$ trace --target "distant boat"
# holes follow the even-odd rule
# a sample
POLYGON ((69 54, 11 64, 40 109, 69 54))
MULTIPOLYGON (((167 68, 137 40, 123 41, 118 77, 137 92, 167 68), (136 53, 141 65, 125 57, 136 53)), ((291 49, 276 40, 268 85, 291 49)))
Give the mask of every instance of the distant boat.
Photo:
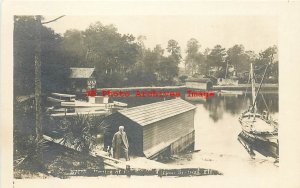
MULTIPOLYGON (((268 111, 263 111, 263 113, 258 112, 256 107, 257 97, 259 93, 259 91, 263 82, 266 71, 268 67, 267 65, 264 75, 257 93, 255 93, 255 82, 253 68, 251 63, 250 72, 250 77, 252 85, 252 103, 247 110, 242 113, 239 118, 239 122, 240 122, 243 133, 250 137, 258 140, 270 142, 278 144, 278 122, 275 120, 270 116, 268 111)), ((266 107, 268 110, 267 106, 266 107)))
POLYGON ((222 95, 242 95, 243 93, 243 91, 229 90, 221 90, 220 93, 222 95))

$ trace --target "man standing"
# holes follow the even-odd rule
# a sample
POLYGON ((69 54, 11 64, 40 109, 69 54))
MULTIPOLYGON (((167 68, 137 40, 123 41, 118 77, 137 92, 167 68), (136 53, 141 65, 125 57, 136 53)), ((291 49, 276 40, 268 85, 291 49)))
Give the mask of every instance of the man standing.
POLYGON ((113 157, 117 159, 121 158, 123 154, 127 162, 129 160, 128 151, 129 146, 127 136, 124 130, 124 126, 120 126, 119 129, 119 131, 114 134, 112 142, 113 153, 113 157))

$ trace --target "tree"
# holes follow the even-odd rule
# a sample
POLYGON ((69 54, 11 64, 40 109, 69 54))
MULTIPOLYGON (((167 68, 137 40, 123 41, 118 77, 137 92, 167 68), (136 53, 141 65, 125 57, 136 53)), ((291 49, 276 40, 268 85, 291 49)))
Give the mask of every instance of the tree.
MULTIPOLYGON (((43 145, 42 138, 43 134, 42 127, 42 108, 44 104, 41 99, 43 94, 50 90, 59 89, 65 79, 60 73, 64 70, 61 62, 63 62, 59 53, 60 47, 60 36, 56 34, 50 29, 42 25, 43 16, 15 16, 14 19, 14 96, 15 98, 21 95, 30 95, 34 93, 34 107, 33 116, 29 116, 28 118, 34 125, 34 129, 28 128, 32 125, 25 124, 26 128, 30 130, 30 133, 26 134, 21 130, 19 125, 14 124, 15 131, 21 133, 23 137, 28 137, 26 140, 27 154, 34 164, 33 164, 37 169, 34 170, 43 170, 42 143, 43 145), (59 83, 52 83, 55 77, 63 81, 59 83), (57 73, 53 76, 53 72, 57 73)), ((17 101, 14 104, 14 110, 20 107, 17 101)), ((21 109, 20 113, 26 114, 21 109)), ((14 121, 20 123, 20 121, 14 121)), ((17 150, 20 148, 14 148, 17 150)))
POLYGON ((263 51, 259 53, 259 57, 256 62, 255 65, 257 70, 256 71, 257 76, 258 74, 258 78, 261 78, 264 72, 265 67, 269 64, 269 68, 267 69, 266 76, 266 81, 269 81, 268 78, 272 79, 272 81, 277 83, 278 81, 278 60, 277 55, 278 51, 277 46, 273 45, 275 46, 270 47, 263 51))
POLYGON ((206 63, 206 59, 204 55, 200 52, 198 52, 197 56, 195 58, 197 64, 196 66, 196 70, 197 72, 202 74, 203 75, 207 74, 206 73, 207 67, 206 63))
POLYGON ((173 81, 176 76, 178 76, 178 70, 179 72, 178 66, 181 61, 182 57, 181 56, 181 50, 179 44, 178 46, 178 42, 172 39, 168 41, 167 52, 169 52, 170 55, 167 57, 162 56, 163 52, 163 51, 160 46, 156 46, 155 50, 159 58, 158 70, 157 73, 159 80, 162 84, 173 84, 173 81))
POLYGON ((123 35, 118 32, 116 27, 112 25, 103 25, 100 21, 93 24, 83 32, 84 40, 84 45, 87 49, 88 53, 87 61, 89 66, 96 68, 96 73, 97 81, 98 85, 102 87, 108 86, 121 86, 124 82, 126 77, 134 65, 137 60, 139 52, 139 45, 135 41, 135 37, 131 35, 123 35))
POLYGON ((41 123, 42 119, 41 115, 42 111, 41 106, 41 32, 42 26, 41 21, 42 17, 40 16, 35 16, 36 24, 36 40, 35 56, 34 60, 35 66, 35 72, 34 70, 35 76, 35 127, 36 135, 35 139, 36 145, 36 154, 37 158, 36 159, 38 164, 43 164, 43 160, 41 144, 42 139, 43 135, 42 130, 42 125, 41 123))
POLYGON ((34 90, 34 75, 32 74, 34 71, 34 60, 36 44, 35 41, 36 32, 37 32, 36 28, 36 24, 35 20, 33 16, 14 16, 14 39, 13 43, 14 43, 13 47, 14 59, 14 96, 22 95, 26 95, 33 94, 34 90))
POLYGON ((274 63, 273 62, 274 58, 275 54, 276 56, 278 51, 277 46, 273 45, 275 46, 270 47, 263 51, 259 53, 259 63, 264 64, 274 63))
POLYGON ((208 55, 210 54, 211 50, 212 49, 206 48, 203 53, 203 60, 204 60, 202 65, 201 68, 202 74, 207 75, 209 75, 210 65, 209 61, 208 60, 208 55))
POLYGON ((197 61, 198 55, 198 51, 200 47, 197 40, 193 38, 191 38, 187 43, 187 49, 186 51, 187 55, 185 59, 185 70, 191 74, 193 75, 198 68, 197 65, 198 65, 197 61))
POLYGON ((174 60, 172 56, 168 56, 170 57, 163 57, 159 65, 159 71, 160 82, 164 84, 169 85, 173 84, 173 81, 176 76, 178 76, 178 66, 175 66, 174 64, 174 60))
MULTIPOLYGON (((35 129, 35 133, 31 129, 27 144, 28 153, 27 154, 32 160, 39 170, 43 170, 44 166, 43 167, 42 146, 43 142, 42 138, 43 134, 42 127, 42 110, 43 104, 41 99, 42 95, 50 90, 60 89, 61 84, 64 84, 65 77, 60 73, 64 73, 60 51, 60 36, 54 33, 54 31, 42 25, 43 16, 38 15, 36 16, 15 16, 14 19, 14 84, 14 97, 22 95, 29 95, 34 93, 34 103, 35 107, 34 116, 30 119, 34 119, 35 129), (51 82, 56 79, 63 81, 56 83, 51 82), (30 137, 35 137, 34 143, 33 141, 30 137), (53 72, 57 73, 53 76, 53 72)), ((17 101, 14 104, 14 109, 18 107, 17 101)), ((19 128, 19 126, 14 123, 14 128, 19 128)))
POLYGON ((66 61, 66 65, 67 63, 69 67, 86 67, 88 66, 87 61, 88 60, 90 51, 87 48, 84 43, 84 36, 82 32, 78 30, 67 30, 64 34, 62 42, 62 48, 64 51, 64 56, 66 61))
POLYGON ((40 31, 40 42, 41 50, 40 59, 43 63, 41 65, 41 75, 42 93, 52 92, 54 91, 59 92, 63 92, 66 84, 68 73, 68 67, 65 63, 64 55, 62 44, 62 38, 51 29, 44 26, 43 24, 38 30, 34 16, 15 16, 14 19, 14 96, 25 95, 29 95, 34 93, 34 79, 35 77, 33 73, 35 69, 35 51, 37 44, 35 37, 37 36, 37 32, 40 31), (53 74, 54 71, 57 74, 53 74))
POLYGON ((134 69, 130 72, 128 81, 130 85, 135 84, 135 85, 148 86, 155 85, 160 78, 159 72, 159 68, 160 64, 164 58, 163 53, 164 55, 164 50, 162 49, 160 45, 156 45, 153 50, 149 49, 143 49, 143 47, 140 48, 143 52, 143 56, 139 56, 138 60, 135 64, 134 69))
POLYGON ((218 71, 215 76, 218 77, 225 77, 226 61, 226 52, 224 47, 223 49, 221 45, 216 45, 210 52, 208 56, 207 55, 207 60, 210 67, 214 67, 218 69, 218 71))
POLYGON ((168 41, 167 51, 170 53, 170 57, 174 59, 173 60, 174 65, 178 65, 180 62, 182 58, 181 53, 181 49, 177 41, 176 41, 172 39, 168 41))
POLYGON ((236 71, 238 72, 242 71, 245 65, 247 65, 247 54, 245 53, 244 46, 242 45, 234 45, 234 46, 228 49, 227 52, 227 56, 226 60, 229 65, 233 65, 236 71))

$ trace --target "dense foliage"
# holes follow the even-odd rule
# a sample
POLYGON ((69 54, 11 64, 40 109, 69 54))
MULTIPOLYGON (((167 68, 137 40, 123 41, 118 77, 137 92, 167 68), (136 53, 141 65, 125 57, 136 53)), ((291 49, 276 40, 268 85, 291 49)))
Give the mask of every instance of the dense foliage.
POLYGON ((95 67, 96 73, 97 87, 141 86, 164 85, 169 85, 180 84, 186 76, 191 76, 195 74, 210 75, 217 78, 228 76, 233 72, 225 70, 232 66, 242 81, 247 75, 242 74, 249 70, 249 62, 254 63, 257 70, 256 74, 261 75, 266 64, 273 62, 267 74, 268 78, 272 78, 276 81, 278 77, 278 62, 274 58, 277 53, 277 46, 272 46, 256 55, 253 51, 245 50, 243 45, 235 45, 227 50, 220 45, 216 45, 214 48, 201 50, 201 45, 195 38, 191 38, 187 43, 188 44, 184 55, 177 41, 173 39, 169 40, 165 50, 159 44, 152 49, 145 47, 144 41, 147 40, 145 36, 140 36, 136 37, 130 34, 120 34, 114 25, 104 25, 99 22, 92 24, 84 31, 74 30, 67 30, 62 36, 56 33, 45 25, 38 27, 33 16, 15 16, 14 23, 14 90, 16 95, 32 94, 34 90, 34 58, 37 42, 41 42, 42 78, 42 93, 53 92, 63 92, 68 83, 69 67, 95 67), (36 40, 36 34, 39 28, 41 33, 41 41, 36 40), (182 64, 185 65, 185 70, 179 66, 182 64))

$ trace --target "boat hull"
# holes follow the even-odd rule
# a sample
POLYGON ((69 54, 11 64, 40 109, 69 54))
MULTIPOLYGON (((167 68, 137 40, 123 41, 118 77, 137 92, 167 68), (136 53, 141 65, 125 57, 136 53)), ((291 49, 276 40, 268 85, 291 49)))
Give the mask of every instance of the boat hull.
POLYGON ((277 143, 265 141, 258 139, 252 137, 248 134, 242 131, 238 136, 238 139, 239 141, 244 147, 250 155, 250 156, 254 158, 255 156, 255 152, 253 151, 256 151, 263 155, 267 157, 279 158, 279 144, 277 143))
POLYGON ((246 135, 248 135, 246 136, 255 140, 261 140, 259 141, 269 142, 277 144, 279 144, 278 139, 278 135, 276 134, 277 135, 266 134, 264 135, 258 134, 251 132, 250 132, 243 130, 242 132, 246 135))
POLYGON ((239 121, 241 125, 242 130, 247 136, 257 140, 265 141, 266 142, 270 142, 278 144, 278 136, 277 123, 273 121, 265 119, 262 115, 258 114, 252 115, 254 114, 249 113, 249 114, 246 113, 241 116, 240 115, 239 121), (252 120, 255 115, 256 120, 254 121, 252 120), (261 125, 262 123, 264 127, 265 128, 260 127, 261 125), (261 121, 259 122, 256 121, 261 121))

